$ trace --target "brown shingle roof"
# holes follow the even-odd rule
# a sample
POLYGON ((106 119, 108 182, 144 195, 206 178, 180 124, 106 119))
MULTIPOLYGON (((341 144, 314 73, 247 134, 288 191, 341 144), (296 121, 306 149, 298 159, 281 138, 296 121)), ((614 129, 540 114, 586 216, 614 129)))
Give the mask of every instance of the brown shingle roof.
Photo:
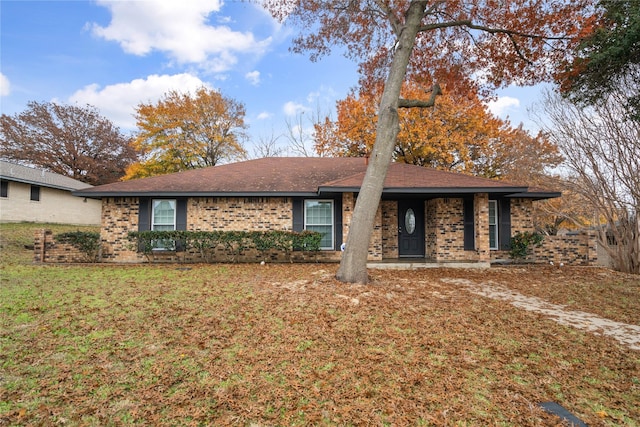
MULTIPOLYGON (((364 158, 320 158, 296 157, 294 158, 265 158, 147 178, 113 183, 75 192, 77 196, 96 197, 204 195, 211 196, 236 195, 291 195, 302 194, 309 195, 321 192, 336 192, 357 190, 361 185, 367 166, 364 158)), ((491 192, 527 192, 526 187, 487 179, 400 163, 391 163, 385 183, 385 192, 392 193, 408 192, 423 193, 445 192, 450 193, 491 192)))
MULTIPOLYGON (((427 190, 432 191, 436 190, 487 189, 492 189, 510 191, 525 191, 526 187, 505 182, 451 172, 444 171, 402 163, 391 163, 385 180, 384 189, 388 191, 427 190)), ((323 184, 321 188, 348 189, 359 188, 364 178, 365 172, 323 184)))

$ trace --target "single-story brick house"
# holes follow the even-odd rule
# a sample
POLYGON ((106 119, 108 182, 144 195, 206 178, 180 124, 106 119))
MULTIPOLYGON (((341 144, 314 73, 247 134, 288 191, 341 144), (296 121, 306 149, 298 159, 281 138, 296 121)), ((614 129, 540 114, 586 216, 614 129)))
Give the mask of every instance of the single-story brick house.
MULTIPOLYGON (((342 246, 346 241, 356 198, 364 177, 367 165, 366 158, 264 158, 159 176, 115 183, 75 191, 74 196, 102 199, 102 222, 103 260, 118 262, 142 261, 144 256, 133 249, 127 232, 153 229, 200 230, 313 230, 325 233, 321 244, 323 258, 339 260, 342 246)), ((532 201, 560 196, 560 193, 535 191, 525 186, 400 163, 392 163, 388 172, 369 250, 369 260, 376 261, 404 258, 415 258, 435 262, 465 262, 488 263, 493 254, 508 248, 510 237, 518 232, 533 231, 532 201)))
POLYGON ((90 188, 90 185, 63 175, 0 160, 0 222, 29 222, 52 223, 82 225, 98 225, 101 221, 101 205, 100 201, 87 198, 80 198, 72 196, 72 191, 90 188))

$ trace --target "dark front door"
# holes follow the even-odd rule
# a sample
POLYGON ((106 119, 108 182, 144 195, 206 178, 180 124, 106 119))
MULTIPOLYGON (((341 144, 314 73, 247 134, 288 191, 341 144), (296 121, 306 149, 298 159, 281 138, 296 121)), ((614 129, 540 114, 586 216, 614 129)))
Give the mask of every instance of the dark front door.
POLYGON ((400 200, 398 203, 398 248, 400 257, 424 257, 425 253, 424 211, 424 201, 420 200, 400 200))

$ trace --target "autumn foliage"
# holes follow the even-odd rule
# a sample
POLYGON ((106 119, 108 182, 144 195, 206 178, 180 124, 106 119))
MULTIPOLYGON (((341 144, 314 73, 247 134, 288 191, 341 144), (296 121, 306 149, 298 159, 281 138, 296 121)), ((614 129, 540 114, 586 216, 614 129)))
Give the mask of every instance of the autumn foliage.
POLYGON ((122 133, 113 123, 99 113, 95 107, 89 106, 68 105, 45 102, 30 102, 24 111, 13 116, 3 114, 0 119, 0 157, 20 164, 33 165, 93 185, 105 184, 116 181, 124 175, 126 167, 137 160, 137 154, 130 142, 130 138, 122 133))
POLYGON ((130 179, 163 174, 216 165, 222 162, 242 158, 246 155, 243 144, 245 124, 244 120, 245 108, 242 103, 226 97, 217 91, 202 87, 193 95, 170 90, 157 104, 139 104, 136 110, 136 118, 139 131, 134 141, 134 146, 144 154, 144 160, 129 167, 125 179, 130 179))
MULTIPOLYGON (((466 173, 491 178, 509 179, 518 182, 530 182, 533 175, 543 175, 547 168, 556 166, 562 159, 556 147, 542 135, 533 136, 521 127, 512 127, 510 123, 492 115, 486 106, 477 96, 470 94, 463 96, 445 92, 432 108, 419 108, 403 109, 399 111, 400 128, 394 150, 394 161, 466 173)), ((315 125, 315 149, 320 156, 370 156, 373 147, 378 116, 379 89, 372 93, 363 89, 358 93, 353 93, 337 103, 337 118, 334 122, 328 118, 315 125)), ((402 93, 405 98, 418 98, 424 95, 424 89, 417 84, 408 85, 402 93)))

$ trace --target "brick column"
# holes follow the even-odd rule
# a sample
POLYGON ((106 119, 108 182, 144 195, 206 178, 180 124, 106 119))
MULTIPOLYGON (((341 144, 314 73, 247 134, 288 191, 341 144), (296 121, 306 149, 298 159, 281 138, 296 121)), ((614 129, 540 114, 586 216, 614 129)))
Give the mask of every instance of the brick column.
POLYGON ((478 255, 478 261, 485 262, 490 262, 489 225, 488 194, 486 193, 474 194, 474 218, 475 240, 475 248, 478 255))

